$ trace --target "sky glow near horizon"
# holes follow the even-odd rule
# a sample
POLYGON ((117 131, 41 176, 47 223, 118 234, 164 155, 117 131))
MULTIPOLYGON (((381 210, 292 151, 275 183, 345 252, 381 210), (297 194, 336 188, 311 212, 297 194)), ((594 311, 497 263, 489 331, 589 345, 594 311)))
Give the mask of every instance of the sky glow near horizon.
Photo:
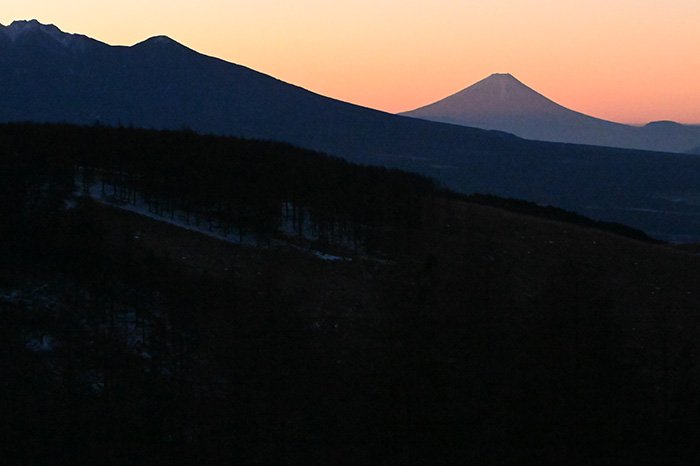
POLYGON ((391 112, 406 111, 441 99, 495 72, 509 72, 534 89, 565 106, 601 118, 635 124, 667 119, 700 125, 700 0, 691 0, 496 0, 484 1, 462 0, 356 0, 352 2, 256 0, 143 1, 33 0, 3 0, 0 23, 6 25, 17 19, 33 19, 54 24, 66 32, 78 32, 113 45, 131 45, 154 35, 164 34, 200 52, 238 63, 327 96, 391 112))

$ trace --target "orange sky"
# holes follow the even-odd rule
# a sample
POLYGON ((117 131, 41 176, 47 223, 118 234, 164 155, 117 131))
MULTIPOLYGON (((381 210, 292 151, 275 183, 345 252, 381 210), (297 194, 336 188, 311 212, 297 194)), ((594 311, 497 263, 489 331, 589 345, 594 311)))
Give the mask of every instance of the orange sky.
POLYGON ((496 72, 510 72, 530 86, 565 106, 602 118, 633 123, 665 119, 700 124, 700 0, 430 0, 355 0, 347 3, 322 0, 202 0, 185 2, 177 0, 100 0, 3 0, 0 23, 7 24, 14 20, 35 18, 46 23, 53 23, 68 32, 80 32, 109 43, 130 45, 153 35, 165 34, 199 51, 239 63, 328 96, 392 112, 404 111, 435 101, 496 72))

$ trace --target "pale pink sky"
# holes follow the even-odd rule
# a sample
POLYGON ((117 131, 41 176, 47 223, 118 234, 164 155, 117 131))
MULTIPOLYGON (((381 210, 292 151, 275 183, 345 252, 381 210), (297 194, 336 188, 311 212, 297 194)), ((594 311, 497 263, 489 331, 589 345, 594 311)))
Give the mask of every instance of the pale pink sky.
POLYGON ((109 43, 130 45, 153 35, 165 34, 201 52, 236 62, 328 96, 392 112, 408 110, 436 100, 461 89, 494 72, 510 72, 525 83, 565 106, 602 118, 632 123, 669 119, 687 123, 700 123, 700 0, 430 0, 355 0, 349 3, 323 0, 201 0, 197 1, 161 0, 102 0, 3 0, 0 23, 7 24, 16 19, 38 19, 45 23, 53 23, 68 32, 79 32, 109 43))

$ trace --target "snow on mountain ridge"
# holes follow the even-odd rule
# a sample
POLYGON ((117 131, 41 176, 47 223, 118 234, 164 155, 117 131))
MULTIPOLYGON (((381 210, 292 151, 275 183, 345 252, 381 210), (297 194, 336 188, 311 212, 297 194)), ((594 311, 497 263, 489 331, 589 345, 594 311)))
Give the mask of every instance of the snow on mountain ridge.
POLYGON ((418 117, 444 116, 458 120, 466 117, 478 120, 495 116, 508 115, 512 116, 521 114, 530 116, 534 114, 549 115, 558 114, 568 111, 561 106, 526 85, 509 73, 495 73, 480 81, 439 101, 408 113, 416 113, 418 117))
POLYGON ((36 34, 38 33, 46 35, 66 48, 79 47, 88 37, 77 34, 72 34, 64 32, 56 26, 52 24, 44 24, 35 19, 30 20, 15 20, 8 26, 0 25, 0 31, 4 32, 7 37, 14 43, 29 34, 36 34))
MULTIPOLYGON (((82 52, 90 44, 98 44, 107 45, 100 41, 91 38, 82 34, 75 34, 65 32, 53 24, 44 24, 35 19, 30 20, 15 20, 8 27, 0 23, 0 37, 3 34, 8 37, 12 44, 16 44, 31 35, 42 35, 44 38, 48 38, 68 50, 82 52)), ((169 46, 176 46, 187 48, 175 40, 165 35, 158 35, 146 39, 132 46, 133 47, 146 45, 169 46)))

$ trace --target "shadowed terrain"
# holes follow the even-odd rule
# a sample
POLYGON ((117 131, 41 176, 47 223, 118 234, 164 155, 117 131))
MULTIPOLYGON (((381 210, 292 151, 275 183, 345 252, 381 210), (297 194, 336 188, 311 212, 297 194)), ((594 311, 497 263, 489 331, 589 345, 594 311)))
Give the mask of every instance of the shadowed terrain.
POLYGON ((281 144, 171 132, 61 126, 10 125, 0 128, 0 331, 0 384, 3 458, 10 464, 330 464, 694 464, 698 458, 698 355, 700 259, 695 248, 656 244, 637 231, 514 200, 451 194, 418 175, 362 166, 281 144), (171 223, 186 211, 188 222, 215 225, 235 233, 221 240, 171 223), (235 243, 240 228, 258 239, 248 246, 235 243), (313 253, 320 248, 352 259, 337 261, 313 253), (89 197, 94 186, 111 200, 110 206, 89 197), (139 214, 125 210, 144 199, 150 210, 139 214), (298 229, 284 232, 287 209, 298 229))

